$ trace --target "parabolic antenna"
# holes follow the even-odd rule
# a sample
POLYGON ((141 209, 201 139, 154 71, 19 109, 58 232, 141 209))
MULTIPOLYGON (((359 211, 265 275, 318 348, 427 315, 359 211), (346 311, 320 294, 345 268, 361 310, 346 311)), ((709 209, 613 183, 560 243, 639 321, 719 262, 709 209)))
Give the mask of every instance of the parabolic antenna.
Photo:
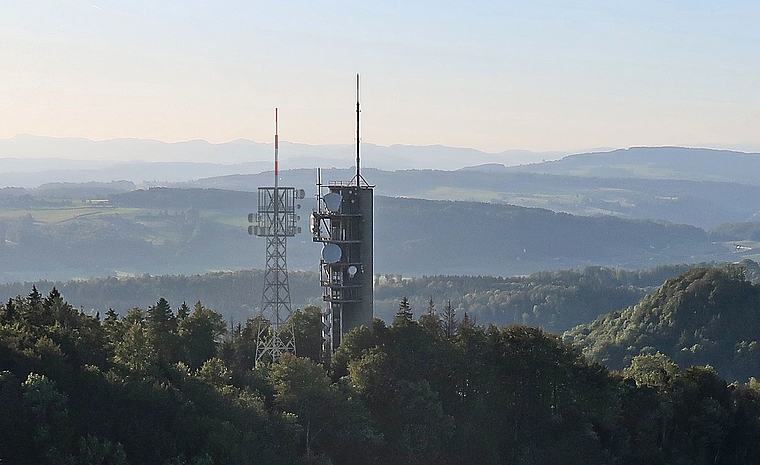
POLYGON ((329 211, 333 212, 337 212, 341 205, 342 197, 339 193, 334 192, 330 192, 323 197, 325 204, 329 211))
POLYGON ((325 262, 330 263, 336 263, 341 259, 342 253, 341 249, 337 244, 329 243, 325 244, 322 250, 322 257, 325 262))
POLYGON ((352 265, 350 266, 349 266, 347 270, 350 276, 352 277, 356 274, 358 270, 356 266, 352 265))

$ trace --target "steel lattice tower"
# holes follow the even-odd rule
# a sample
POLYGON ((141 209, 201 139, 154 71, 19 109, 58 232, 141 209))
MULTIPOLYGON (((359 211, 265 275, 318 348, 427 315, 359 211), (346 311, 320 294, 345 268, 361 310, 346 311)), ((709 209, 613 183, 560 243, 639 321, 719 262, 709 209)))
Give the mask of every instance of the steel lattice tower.
POLYGON ((297 218, 295 200, 304 198, 304 190, 297 191, 292 187, 279 187, 278 144, 278 113, 276 108, 275 119, 275 187, 258 187, 258 214, 249 214, 249 221, 255 224, 249 227, 249 234, 266 237, 266 260, 260 317, 257 333, 256 363, 266 357, 276 362, 283 353, 295 353, 295 337, 289 318, 291 314, 291 304, 286 263, 287 237, 293 237, 301 229, 296 226, 297 218))

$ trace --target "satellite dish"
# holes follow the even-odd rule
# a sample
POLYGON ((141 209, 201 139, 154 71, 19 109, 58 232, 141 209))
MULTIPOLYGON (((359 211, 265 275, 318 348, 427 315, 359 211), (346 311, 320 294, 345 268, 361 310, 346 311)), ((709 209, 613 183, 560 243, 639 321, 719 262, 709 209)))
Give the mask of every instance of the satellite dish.
POLYGON ((328 243, 323 247, 322 252, 322 257, 324 261, 331 264, 337 262, 341 259, 342 253, 341 248, 337 245, 332 243, 328 243))
POLYGON ((356 274, 358 270, 356 266, 352 265, 350 266, 349 266, 347 270, 350 276, 352 277, 356 274))
POLYGON ((334 192, 330 192, 323 197, 323 199, 326 205, 328 210, 332 212, 337 212, 341 205, 342 197, 339 193, 334 192))

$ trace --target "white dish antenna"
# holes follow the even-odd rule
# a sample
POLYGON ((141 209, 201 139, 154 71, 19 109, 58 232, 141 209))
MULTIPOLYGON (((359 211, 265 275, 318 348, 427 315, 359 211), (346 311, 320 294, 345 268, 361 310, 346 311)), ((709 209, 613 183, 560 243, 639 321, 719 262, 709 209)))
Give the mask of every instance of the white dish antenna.
POLYGON ((328 210, 332 212, 337 212, 341 206, 342 197, 339 193, 331 192, 325 195, 324 195, 323 199, 328 210))
POLYGON ((347 270, 349 274, 350 277, 352 277, 356 274, 358 270, 356 266, 352 265, 350 266, 349 266, 347 270))
POLYGON ((322 257, 325 262, 332 264, 338 262, 342 256, 342 252, 341 248, 337 245, 332 243, 327 243, 329 244, 325 244, 322 250, 322 257))

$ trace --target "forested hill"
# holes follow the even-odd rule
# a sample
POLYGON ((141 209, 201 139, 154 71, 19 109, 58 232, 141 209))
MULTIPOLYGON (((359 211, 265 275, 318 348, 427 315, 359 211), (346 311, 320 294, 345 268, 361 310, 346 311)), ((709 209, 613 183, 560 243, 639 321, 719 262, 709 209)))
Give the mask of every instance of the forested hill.
POLYGON ((655 292, 632 307, 605 315, 588 324, 578 326, 565 334, 565 339, 582 348, 585 355, 606 365, 612 369, 623 369, 636 355, 660 352, 682 366, 711 364, 726 379, 743 381, 760 374, 760 286, 747 281, 741 267, 730 266, 726 268, 696 268, 669 280, 655 292))
MULTIPOLYGON (((461 170, 455 171, 419 170, 391 171, 365 170, 365 178, 376 185, 375 195, 394 197, 410 197, 437 200, 457 200, 491 202, 543 208, 584 216, 606 214, 627 218, 656 219, 708 228, 721 223, 755 221, 755 215, 760 209, 760 185, 741 184, 737 180, 728 178, 722 182, 675 179, 646 179, 647 167, 641 166, 639 174, 632 166, 626 177, 605 177, 601 174, 575 175, 558 170, 559 174, 545 174, 537 172, 495 171, 484 169, 461 170)), ((176 187, 212 188, 250 191, 272 183, 272 172, 256 174, 227 176, 201 179, 188 183, 172 184, 176 187)), ((313 193, 315 170, 286 170, 281 172, 284 185, 294 186, 313 193)), ((322 172, 323 180, 351 179, 351 170, 329 169, 322 172)), ((520 167, 524 170, 537 169, 553 166, 549 163, 520 167)), ((746 170, 744 176, 753 176, 754 171, 746 170)), ((606 157, 601 154, 597 159, 602 164, 606 157)), ((680 168, 687 170, 688 162, 680 168)), ((720 173, 719 169, 709 173, 720 173)))
POLYGON ((582 176, 627 178, 676 179, 698 181, 719 181, 758 185, 759 181, 755 173, 760 172, 760 154, 723 150, 677 147, 633 147, 607 152, 587 153, 568 156, 560 160, 508 168, 509 171, 582 176))
POLYGON ((377 198, 376 202, 375 225, 376 270, 400 270, 405 274, 523 274, 543 269, 558 269, 579 267, 591 264, 636 269, 671 263, 730 260, 730 251, 718 244, 713 244, 704 230, 692 226, 637 220, 625 220, 611 216, 581 217, 542 209, 472 202, 448 202, 395 198, 377 198))
MULTIPOLYGON (((375 280, 375 316, 390 322, 398 308, 398 302, 405 297, 409 299, 411 311, 416 317, 426 313, 433 307, 440 315, 449 304, 461 320, 465 314, 478 323, 504 325, 516 323, 540 327, 547 331, 559 333, 580 324, 589 322, 600 315, 633 305, 668 279, 693 266, 684 264, 657 267, 649 270, 633 271, 596 267, 588 267, 582 270, 543 271, 526 276, 506 277, 440 275, 406 278, 396 274, 376 275, 375 280)), ((189 276, 145 276, 122 278, 109 278, 60 282, 40 281, 29 283, 0 284, 0 302, 27 294, 33 286, 45 294, 55 287, 68 299, 79 303, 87 313, 105 315, 110 308, 123 315, 134 307, 144 308, 162 295, 175 308, 185 301, 192 303, 200 300, 223 315, 226 321, 244 322, 258 314, 264 274, 259 270, 246 270, 237 272, 219 272, 189 276)), ((323 305, 318 274, 306 272, 292 272, 288 275, 293 308, 302 308, 310 304, 323 305)), ((756 263, 746 262, 748 269, 756 263)))
MULTIPOLYGON (((237 270, 264 265, 264 242, 247 234, 247 214, 255 209, 253 193, 205 189, 186 190, 156 188, 111 196, 108 202, 18 197, 9 198, 0 213, 0 280, 13 281, 153 274, 192 274, 218 270, 237 270)), ((411 275, 455 274, 505 276, 596 265, 638 269, 673 263, 736 261, 735 243, 714 243, 704 230, 691 226, 640 220, 626 220, 609 216, 585 217, 513 205, 375 197, 375 272, 411 275)), ((320 247, 311 240, 308 223, 309 205, 304 199, 300 211, 302 233, 288 240, 288 267, 294 269, 317 271, 320 247)))
MULTIPOLYGON (((402 304, 390 326, 376 320, 372 330, 360 327, 349 333, 329 364, 285 354, 273 365, 265 358, 254 367, 257 327, 255 322, 227 333, 222 316, 200 303, 174 312, 162 298, 146 309, 134 309, 121 317, 110 311, 102 321, 78 311, 53 290, 46 297, 35 291, 0 305, 0 462, 17 465, 58 464, 162 465, 315 464, 439 465, 516 463, 582 465, 635 464, 672 464, 755 465, 760 454, 760 385, 756 381, 728 386, 709 366, 680 370, 663 356, 639 356, 623 373, 611 375, 602 366, 589 362, 557 337, 529 327, 483 328, 466 321, 447 330, 430 314, 415 320, 402 304)), ((320 342, 320 312, 306 308, 294 321, 298 341, 320 342)))
MULTIPOLYGON (((660 148, 634 148, 604 153, 573 155, 560 161, 497 169, 492 165, 454 171, 415 169, 392 171, 365 169, 365 178, 376 186, 375 195, 443 200, 481 201, 542 208, 585 216, 603 214, 626 218, 653 219, 710 228, 722 223, 756 221, 760 205, 760 183, 756 178, 760 154, 746 154, 737 152, 664 147, 660 148)), ((188 169, 188 164, 144 163, 142 168, 146 175, 137 178, 129 165, 115 170, 109 179, 96 174, 80 163, 71 171, 82 184, 59 182, 69 180, 63 171, 52 177, 41 174, 8 173, 0 178, 0 186, 29 185, 23 181, 26 176, 40 176, 37 188, 0 188, 0 204, 5 204, 4 197, 12 197, 15 203, 23 196, 68 198, 73 200, 104 199, 107 195, 133 190, 136 184, 143 187, 215 188, 250 192, 273 183, 273 172, 260 172, 249 165, 228 166, 198 165, 192 167, 194 181, 172 183, 176 173, 188 169), (215 177, 221 167, 225 173, 246 173, 215 177), (107 182, 114 179, 129 179, 133 181, 107 182)), ((309 193, 310 200, 304 203, 308 209, 313 207, 315 169, 284 169, 281 173, 282 184, 304 189, 309 193)), ((354 175, 350 168, 322 170, 323 180, 348 180, 354 175)), ((6 166, 9 161, 0 159, 0 165, 6 166)), ((55 163, 45 159, 43 164, 55 163)), ((267 162, 262 169, 270 169, 267 162)))
MULTIPOLYGON (((111 277, 97 279, 64 281, 42 281, 0 284, 0 301, 5 301, 18 295, 26 295, 34 285, 42 293, 48 293, 55 287, 68 300, 79 303, 83 310, 92 315, 99 313, 102 317, 110 308, 122 315, 135 307, 145 308, 162 296, 176 308, 184 301, 190 304, 200 301, 222 314, 227 322, 244 322, 260 312, 264 274, 262 270, 244 270, 235 272, 214 272, 201 275, 170 275, 126 277, 121 278, 111 277)), ((310 304, 322 304, 318 273, 292 271, 288 275, 292 307, 301 309, 310 304)))
POLYGON ((480 324, 507 325, 513 323, 539 327, 547 331, 560 333, 580 324, 589 322, 600 315, 632 305, 661 285, 666 280, 694 266, 682 264, 657 267, 649 270, 630 271, 598 267, 587 267, 581 270, 542 271, 526 276, 504 277, 472 276, 428 276, 407 278, 391 275, 380 276, 375 289, 375 315, 389 322, 397 310, 399 301, 404 297, 408 298, 414 315, 422 315, 432 308, 441 314, 447 304, 456 310, 460 319, 465 313, 480 324))

